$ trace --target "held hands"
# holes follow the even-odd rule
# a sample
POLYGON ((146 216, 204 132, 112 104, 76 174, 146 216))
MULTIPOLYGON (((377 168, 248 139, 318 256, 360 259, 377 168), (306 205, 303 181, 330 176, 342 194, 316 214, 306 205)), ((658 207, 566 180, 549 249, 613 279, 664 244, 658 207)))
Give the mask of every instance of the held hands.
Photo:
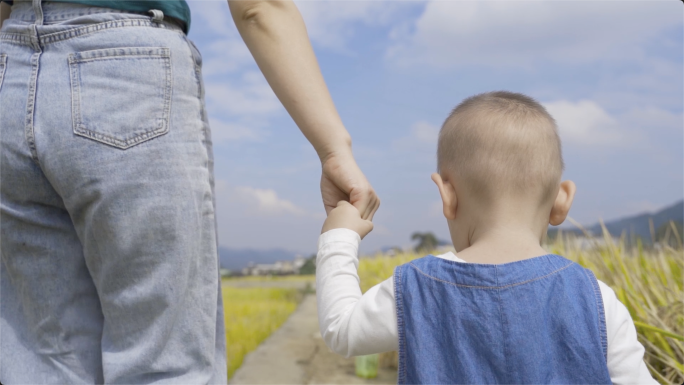
POLYGON ((364 220, 372 220, 375 213, 380 205, 380 201, 372 187, 356 163, 350 149, 329 156, 322 160, 321 192, 326 212, 328 215, 335 207, 339 207, 338 202, 343 201, 348 201, 356 208, 364 220))
POLYGON ((339 201, 336 207, 329 212, 328 216, 323 225, 321 234, 331 230, 341 228, 349 229, 356 232, 362 239, 374 228, 371 220, 363 220, 358 210, 347 201, 339 201))
POLYGON ((350 149, 333 154, 325 158, 322 163, 321 190, 324 205, 328 216, 322 228, 322 233, 333 229, 344 228, 354 231, 363 239, 373 228, 372 219, 380 204, 380 201, 372 187, 358 167, 350 149))

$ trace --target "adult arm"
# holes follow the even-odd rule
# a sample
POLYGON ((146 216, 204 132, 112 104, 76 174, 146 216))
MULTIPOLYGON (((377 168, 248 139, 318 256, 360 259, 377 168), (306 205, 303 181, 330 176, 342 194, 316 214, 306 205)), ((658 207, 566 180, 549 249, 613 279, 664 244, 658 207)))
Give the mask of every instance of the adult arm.
POLYGON ((8 3, 2 2, 0 2, 0 29, 4 23, 4 22, 9 16, 11 11, 11 7, 8 3))
POLYGON ((259 67, 276 95, 300 129, 316 150, 322 164, 321 190, 326 213, 333 209, 341 199, 349 201, 361 212, 363 219, 371 219, 379 205, 379 199, 354 160, 351 149, 351 139, 337 112, 325 83, 309 40, 304 22, 295 4, 289 0, 229 0, 228 3, 237 28, 259 67))
POLYGON ((318 305, 319 326, 322 336, 328 347, 336 353, 347 357, 398 350, 398 336, 394 294, 393 277, 369 289, 363 296, 359 286, 359 277, 357 273, 358 263, 357 255, 360 238, 353 230, 337 228, 323 233, 320 237, 316 265, 316 289, 318 305))

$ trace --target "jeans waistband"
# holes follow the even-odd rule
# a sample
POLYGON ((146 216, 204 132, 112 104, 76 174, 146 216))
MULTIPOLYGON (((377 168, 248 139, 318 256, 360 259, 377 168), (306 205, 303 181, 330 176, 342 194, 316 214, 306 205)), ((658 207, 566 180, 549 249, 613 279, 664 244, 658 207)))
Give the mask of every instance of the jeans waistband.
MULTIPOLYGON (((112 13, 136 15, 141 16, 141 18, 148 19, 152 16, 148 13, 121 10, 75 3, 51 2, 43 2, 41 6, 43 14, 43 24, 47 25, 60 23, 77 17, 97 14, 112 13)), ((11 19, 29 23, 35 23, 37 18, 35 10, 31 0, 15 0, 9 18, 11 19)), ((167 23, 175 27, 183 29, 183 22, 172 17, 163 16, 163 22, 167 23)))

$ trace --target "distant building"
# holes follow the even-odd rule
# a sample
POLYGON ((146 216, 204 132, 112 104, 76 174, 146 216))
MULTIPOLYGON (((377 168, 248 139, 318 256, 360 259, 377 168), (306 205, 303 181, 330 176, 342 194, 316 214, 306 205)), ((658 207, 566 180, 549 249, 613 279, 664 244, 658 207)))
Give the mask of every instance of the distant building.
POLYGON ((250 262, 248 266, 242 269, 242 275, 246 276, 249 275, 257 276, 270 275, 285 275, 298 274, 301 267, 306 263, 306 259, 298 254, 293 261, 280 261, 270 264, 255 264, 250 262))
POLYGON ((297 255, 294 259, 293 266, 295 273, 295 274, 299 274, 300 270, 304 265, 306 262, 306 258, 300 255, 297 255))

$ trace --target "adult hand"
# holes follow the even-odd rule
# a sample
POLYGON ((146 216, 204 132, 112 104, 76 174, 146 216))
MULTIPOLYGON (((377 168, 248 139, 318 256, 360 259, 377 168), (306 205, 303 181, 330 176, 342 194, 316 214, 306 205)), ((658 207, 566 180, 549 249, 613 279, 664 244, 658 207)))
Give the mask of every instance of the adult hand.
POLYGON ((350 151, 334 154, 323 159, 322 167, 321 186, 321 192, 325 209, 327 214, 338 205, 338 201, 348 201, 358 210, 364 220, 372 220, 375 213, 379 207, 380 201, 372 187, 358 166, 350 151))

